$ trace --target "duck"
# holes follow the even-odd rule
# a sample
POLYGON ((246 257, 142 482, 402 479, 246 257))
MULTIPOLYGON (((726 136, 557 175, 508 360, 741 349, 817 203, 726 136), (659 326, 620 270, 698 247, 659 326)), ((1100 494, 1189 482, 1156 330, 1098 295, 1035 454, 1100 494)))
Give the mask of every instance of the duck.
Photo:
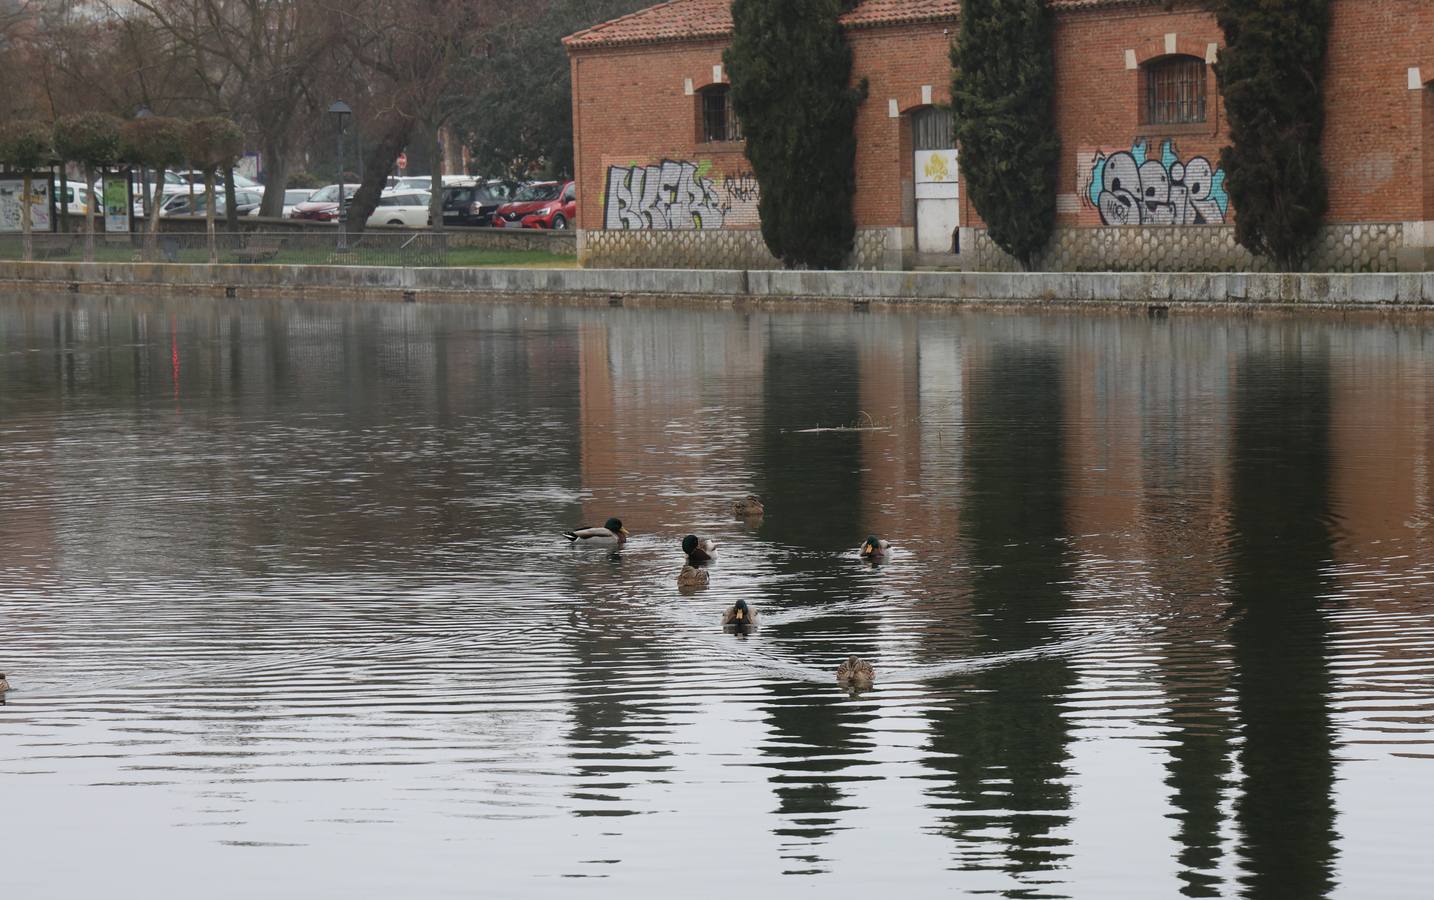
POLYGON ((869 535, 864 542, 860 550, 860 556, 864 559, 871 561, 880 561, 890 558, 890 545, 888 541, 881 539, 874 535, 869 535))
POLYGON ((758 625, 759 616, 756 610, 749 607, 745 600, 739 599, 723 613, 721 623, 724 627, 729 626, 740 628, 758 625))
POLYGON ((677 585, 681 588, 693 588, 706 586, 710 579, 709 571, 705 568, 689 564, 684 565, 677 578, 677 585))
POLYGON ((737 501, 733 505, 734 515, 738 518, 754 518, 763 516, 765 511, 762 501, 755 495, 750 495, 745 498, 737 501))
POLYGON ((0 673, 0 696, 11 690, 11 688, 4 673, 0 673))
POLYGON ((564 536, 576 545, 583 546, 622 546, 630 535, 618 518, 609 518, 602 527, 590 527, 584 526, 572 531, 564 532, 564 536))
POLYGON ((874 681, 875 675, 874 667, 868 662, 852 654, 846 661, 839 665, 836 671, 837 683, 858 690, 870 689, 874 681))
POLYGON ((696 535, 690 534, 683 538, 681 545, 683 550, 687 557, 688 566, 700 566, 712 561, 715 554, 717 545, 714 539, 700 539, 696 535))

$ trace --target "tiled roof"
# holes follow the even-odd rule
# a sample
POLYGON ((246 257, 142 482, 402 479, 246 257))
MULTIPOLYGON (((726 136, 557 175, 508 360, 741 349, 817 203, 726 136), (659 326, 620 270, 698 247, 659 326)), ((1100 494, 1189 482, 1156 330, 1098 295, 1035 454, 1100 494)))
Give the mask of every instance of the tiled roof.
MULTIPOLYGON (((595 47, 688 41, 726 37, 732 31, 731 0, 669 0, 657 5, 593 27, 563 39, 567 47, 595 47)), ((959 0, 867 0, 841 18, 844 25, 854 28, 954 19, 959 11, 959 0)))
POLYGON ((564 39, 564 44, 570 47, 595 47, 698 40, 722 37, 732 33, 732 20, 730 10, 731 0, 668 0, 668 1, 592 27, 564 39))
MULTIPOLYGON (((564 43, 571 48, 605 47, 640 44, 677 42, 723 38, 732 31, 731 0, 668 0, 654 6, 592 27, 565 38, 564 43)), ((849 29, 926 22, 955 20, 959 14, 959 0, 864 0, 855 9, 843 15, 841 21, 849 29)), ((1046 0, 1055 9, 1088 9, 1104 7, 1146 5, 1158 0, 1046 0)))
POLYGON ((959 2, 955 0, 866 0, 842 17, 841 22, 849 28, 857 28, 956 19, 959 12, 959 2))

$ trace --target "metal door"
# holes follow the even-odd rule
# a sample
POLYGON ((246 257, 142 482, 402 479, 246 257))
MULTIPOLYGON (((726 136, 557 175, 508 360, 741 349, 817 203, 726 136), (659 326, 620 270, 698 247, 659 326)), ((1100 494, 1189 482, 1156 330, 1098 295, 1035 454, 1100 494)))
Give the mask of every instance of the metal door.
POLYGON ((954 137, 954 123, 951 110, 937 107, 925 107, 912 115, 914 156, 916 219, 916 244, 918 253, 950 254, 956 251, 956 233, 960 224, 958 158, 954 137))

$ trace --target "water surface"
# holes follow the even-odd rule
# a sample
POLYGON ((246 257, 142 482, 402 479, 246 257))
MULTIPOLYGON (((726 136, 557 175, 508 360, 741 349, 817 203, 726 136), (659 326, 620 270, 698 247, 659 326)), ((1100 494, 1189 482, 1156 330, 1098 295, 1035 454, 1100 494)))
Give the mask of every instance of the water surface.
POLYGON ((817 890, 827 897, 867 896, 1422 898, 1434 880, 1434 449, 1434 329, 1422 322, 908 312, 903 314, 272 302, 0 295, 0 666, 16 688, 0 711, 0 789, 6 821, 0 891, 6 897, 707 897, 817 890), (708 589, 678 593, 679 539, 691 530, 722 542, 708 589), (621 553, 569 549, 561 531, 619 515, 635 537, 621 553), (877 688, 849 696, 831 673, 852 652, 877 665, 877 688), (762 629, 724 635, 717 618, 738 597, 761 609, 762 629), (855 549, 870 532, 896 544, 890 564, 865 566, 855 549), (762 521, 733 520, 730 502, 753 491, 767 502, 762 521))

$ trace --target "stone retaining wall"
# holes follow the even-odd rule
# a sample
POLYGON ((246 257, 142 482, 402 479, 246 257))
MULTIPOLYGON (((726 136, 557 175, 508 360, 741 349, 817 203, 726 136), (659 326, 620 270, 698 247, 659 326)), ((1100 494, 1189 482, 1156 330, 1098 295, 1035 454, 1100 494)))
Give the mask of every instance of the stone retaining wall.
MULTIPOLYGON (((450 248, 476 248, 502 250, 540 250, 563 256, 577 256, 576 234, 573 230, 555 231, 537 229, 452 227, 444 231, 450 248)), ((245 216, 239 218, 240 230, 246 233, 261 232, 334 232, 336 224, 305 220, 245 216)), ((204 217, 175 216, 162 219, 161 233, 205 233, 206 227, 204 217)), ((398 226, 371 226, 366 230, 377 233, 417 233, 417 230, 398 226)), ((227 230, 222 219, 216 225, 221 232, 227 230)))
POLYGON ((1434 273, 1372 274, 1148 273, 1002 273, 742 270, 416 268, 258 265, 210 265, 0 261, 0 285, 86 290, 172 290, 246 296, 379 297, 410 300, 462 301, 498 297, 565 297, 620 298, 632 295, 748 302, 815 300, 870 302, 1028 303, 1041 305, 1122 304, 1146 306, 1205 305, 1265 305, 1325 307, 1434 306, 1434 273))
MULTIPOLYGON (((1092 272, 1107 271, 1148 272, 1270 272, 1270 261, 1254 255, 1236 243, 1233 225, 1186 225, 1157 227, 1137 226, 1057 229, 1050 246, 1036 261, 1035 268, 1044 271, 1092 272)), ((1326 226, 1317 238, 1306 262, 1305 271, 1350 273, 1399 271, 1399 256, 1405 245, 1404 226, 1398 222, 1326 226)), ((1020 265, 991 241, 986 229, 969 229, 975 246, 973 270, 982 271, 1019 271, 1020 265)))
MULTIPOLYGON (((583 230, 579 239, 579 258, 582 265, 594 268, 647 268, 742 269, 781 269, 781 264, 769 251, 758 229, 717 229, 710 230, 637 231, 633 230, 583 230)), ((850 267, 854 269, 877 269, 886 267, 887 229, 864 229, 857 232, 850 267)))

